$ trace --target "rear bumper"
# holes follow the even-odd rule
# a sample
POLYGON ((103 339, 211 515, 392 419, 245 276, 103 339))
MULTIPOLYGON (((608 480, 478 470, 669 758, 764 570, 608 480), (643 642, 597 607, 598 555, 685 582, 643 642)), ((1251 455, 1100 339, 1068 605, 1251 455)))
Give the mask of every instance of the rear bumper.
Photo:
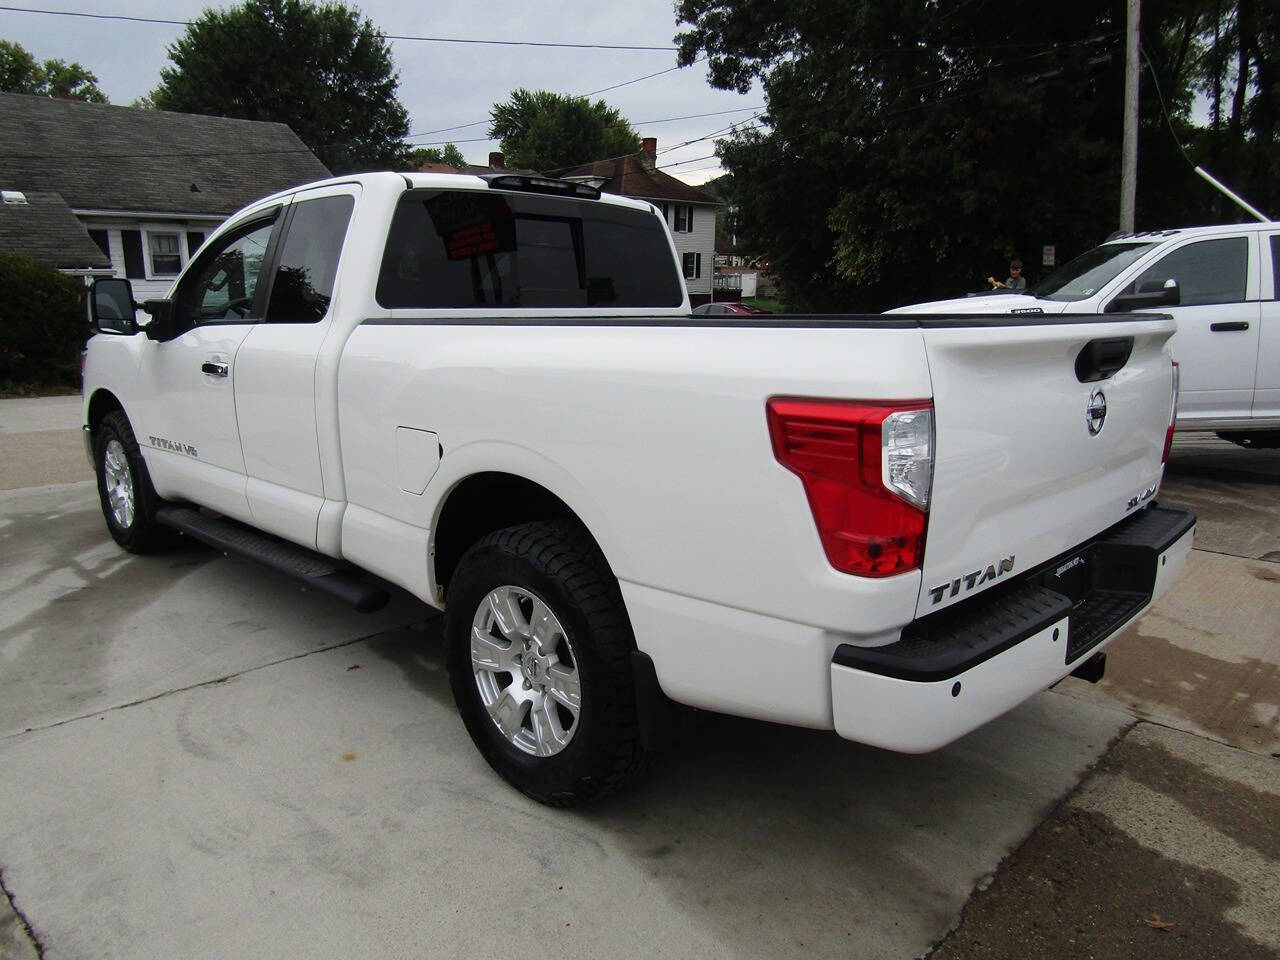
POLYGON ((903 752, 925 752, 941 747, 1000 715, 1061 679, 1106 645, 1168 590, 1183 568, 1193 540, 1196 517, 1192 510, 1170 506, 1152 506, 1013 582, 910 625, 896 644, 869 648, 843 644, 836 648, 830 669, 834 727, 842 737, 903 752))

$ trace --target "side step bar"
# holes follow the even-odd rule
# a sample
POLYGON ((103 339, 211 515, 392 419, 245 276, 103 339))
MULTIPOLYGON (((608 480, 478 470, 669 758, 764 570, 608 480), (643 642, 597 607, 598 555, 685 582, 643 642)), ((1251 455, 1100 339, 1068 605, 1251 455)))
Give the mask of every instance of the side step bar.
POLYGON ((165 506, 156 511, 157 521, 229 555, 234 555, 255 561, 298 580, 310 589, 325 593, 353 607, 361 613, 372 613, 385 607, 390 598, 386 590, 363 581, 355 570, 331 558, 253 529, 234 521, 205 514, 195 509, 176 506, 165 506))

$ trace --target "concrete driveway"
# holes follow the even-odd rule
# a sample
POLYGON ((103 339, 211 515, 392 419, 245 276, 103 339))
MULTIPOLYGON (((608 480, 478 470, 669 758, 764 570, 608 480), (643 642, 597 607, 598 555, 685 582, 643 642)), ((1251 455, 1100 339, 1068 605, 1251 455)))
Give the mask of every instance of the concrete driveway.
MULTIPOLYGON (((147 559, 122 554, 105 534, 93 484, 72 475, 78 413, 38 431, 50 459, 42 481, 11 457, 23 442, 8 424, 41 422, 30 407, 20 416, 0 402, 0 879, 13 911, 0 898, 0 957, 455 957, 518 951, 557 957, 912 957, 955 948, 980 925, 983 903, 1021 903, 1031 882, 1017 872, 1029 839, 1081 804, 1122 833, 1128 793, 1093 786, 1126 775, 1116 749, 1153 724, 1134 725, 1128 686, 1100 692, 1071 680, 938 754, 910 758, 847 743, 833 735, 704 715, 643 782, 615 800, 582 811, 549 811, 507 788, 478 757, 454 711, 441 661, 438 617, 404 594, 379 614, 364 618, 267 571, 194 546, 147 559)), ((1259 779, 1229 757, 1266 764, 1266 723, 1251 754, 1195 736, 1216 731, 1192 707, 1169 701, 1167 674, 1149 661, 1153 685, 1144 712, 1196 731, 1167 749, 1203 770, 1208 749, 1226 781, 1259 779)), ((1250 944, 1276 949, 1256 911, 1276 892, 1262 883, 1242 921, 1215 899, 1208 912, 1250 944)), ((1274 669, 1280 640, 1235 654, 1233 636, 1205 655, 1226 662, 1269 659, 1273 673, 1251 689, 1251 705, 1277 701, 1274 669)), ((1280 621, 1279 583, 1254 579, 1273 592, 1248 596, 1280 621)), ((1223 573, 1197 555, 1197 567, 1243 591, 1234 567, 1223 573)))

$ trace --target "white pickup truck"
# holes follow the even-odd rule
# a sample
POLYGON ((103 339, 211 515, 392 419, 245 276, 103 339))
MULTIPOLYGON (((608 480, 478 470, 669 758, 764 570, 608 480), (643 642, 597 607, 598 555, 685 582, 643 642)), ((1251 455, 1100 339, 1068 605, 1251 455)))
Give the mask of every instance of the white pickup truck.
POLYGON ((671 237, 653 206, 552 179, 384 173, 326 181, 264 199, 227 220, 141 324, 126 280, 98 280, 90 299, 95 327, 85 369, 85 428, 109 532, 126 550, 154 550, 175 530, 263 562, 366 610, 386 600, 368 571, 444 610, 447 666, 463 721, 487 761, 521 791, 561 806, 600 796, 640 768, 660 734, 669 702, 815 728, 899 751, 928 752, 961 736, 1071 673, 1097 678, 1105 645, 1168 588, 1189 555, 1195 516, 1156 501, 1176 409, 1168 316, 692 317, 671 237))
POLYGON ((1247 448, 1280 448, 1280 222, 1261 222, 1147 232, 1116 237, 1060 267, 1024 294, 997 292, 903 307, 889 313, 1009 314, 1102 313, 1153 309, 1174 316, 1178 329, 1171 348, 1180 365, 1181 383, 1177 429, 1209 431, 1247 448))

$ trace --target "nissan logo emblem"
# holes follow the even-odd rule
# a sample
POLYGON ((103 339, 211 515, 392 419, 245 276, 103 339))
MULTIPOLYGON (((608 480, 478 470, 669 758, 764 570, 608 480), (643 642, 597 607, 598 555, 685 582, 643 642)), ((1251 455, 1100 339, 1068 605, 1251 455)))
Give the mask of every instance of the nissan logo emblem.
POLYGON ((1090 435, 1096 436, 1102 431, 1107 415, 1107 403, 1105 395, 1101 389, 1095 389, 1090 396, 1086 411, 1086 422, 1090 435))

